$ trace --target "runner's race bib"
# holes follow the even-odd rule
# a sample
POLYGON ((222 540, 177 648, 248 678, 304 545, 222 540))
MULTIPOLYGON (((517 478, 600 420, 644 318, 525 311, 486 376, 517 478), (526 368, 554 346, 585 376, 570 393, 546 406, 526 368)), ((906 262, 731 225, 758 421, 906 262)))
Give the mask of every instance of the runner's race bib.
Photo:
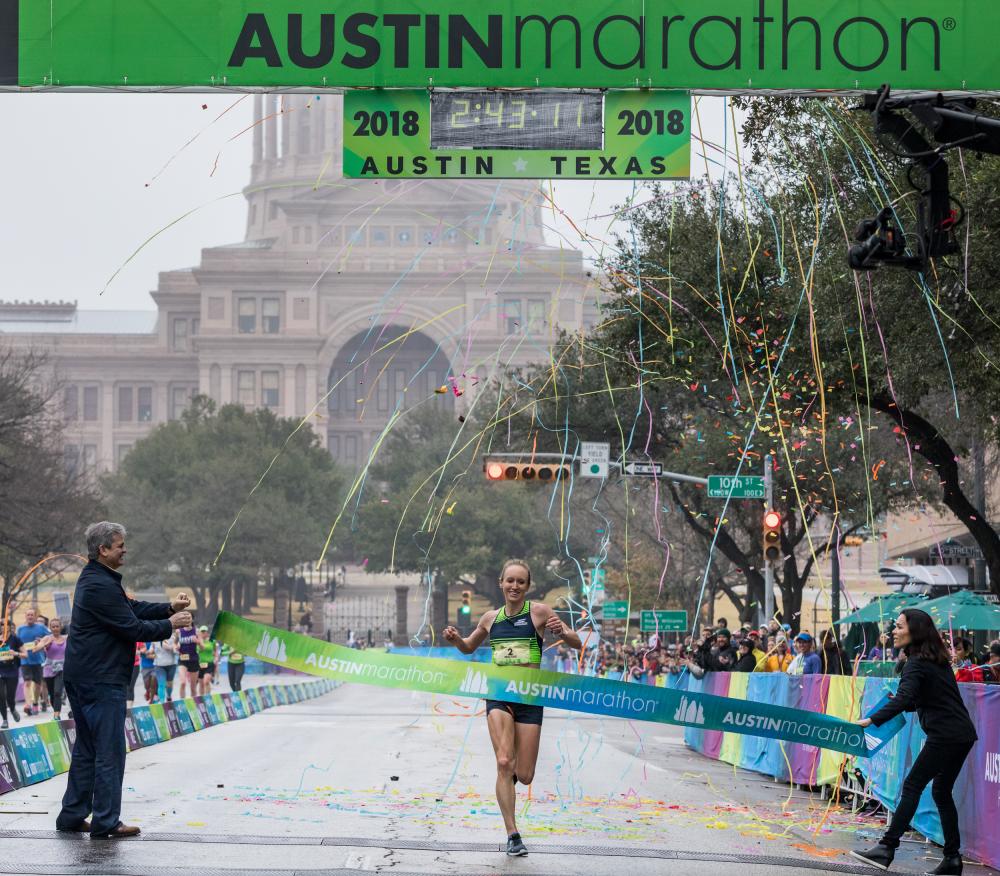
POLYGON ((209 664, 204 662, 200 662, 202 663, 199 663, 199 668, 203 669, 207 669, 209 664))
POLYGON ((526 665, 531 663, 530 640, 519 641, 499 643, 494 646, 493 661, 495 665, 526 665))

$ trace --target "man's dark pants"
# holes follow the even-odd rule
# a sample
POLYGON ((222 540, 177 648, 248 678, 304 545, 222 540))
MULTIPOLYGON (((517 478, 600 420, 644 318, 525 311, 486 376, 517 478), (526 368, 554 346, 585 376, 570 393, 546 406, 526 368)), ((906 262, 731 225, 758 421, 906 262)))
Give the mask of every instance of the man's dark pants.
POLYGON ((108 833, 119 825, 126 752, 126 743, 124 730, 126 710, 126 685, 66 682, 65 687, 75 723, 76 737, 62 809, 57 819, 57 828, 73 829, 91 814, 91 835, 108 833))

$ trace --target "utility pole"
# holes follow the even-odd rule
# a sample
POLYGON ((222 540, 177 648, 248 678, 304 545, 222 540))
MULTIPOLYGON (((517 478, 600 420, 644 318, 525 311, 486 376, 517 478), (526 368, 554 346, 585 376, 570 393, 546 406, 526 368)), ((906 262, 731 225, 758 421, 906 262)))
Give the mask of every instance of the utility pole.
POLYGON ((833 534, 834 542, 831 558, 831 618, 832 624, 836 624, 840 618, 841 572, 839 551, 840 541, 840 525, 835 525, 833 534))
MULTIPOLYGON (((988 522, 985 483, 985 450, 982 440, 977 437, 973 437, 972 448, 974 464, 974 502, 976 509, 982 520, 988 522)), ((974 560, 974 590, 987 590, 986 573, 986 564, 981 552, 977 548, 978 555, 974 560)))
MULTIPOLYGON (((763 560, 765 585, 763 615, 763 619, 759 625, 767 624, 774 615, 774 575, 772 565, 765 556, 763 560)), ((773 489, 770 456, 764 455, 764 479, 766 511, 770 510, 773 506, 773 489)))

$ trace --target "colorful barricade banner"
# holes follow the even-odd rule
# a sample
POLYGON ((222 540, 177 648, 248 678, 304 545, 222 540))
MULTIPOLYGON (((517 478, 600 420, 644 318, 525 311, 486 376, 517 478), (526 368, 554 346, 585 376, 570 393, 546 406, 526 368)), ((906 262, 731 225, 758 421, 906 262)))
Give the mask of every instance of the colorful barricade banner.
POLYGON ((186 732, 191 732, 183 729, 178 716, 177 710, 173 701, 169 701, 162 704, 163 713, 166 720, 170 738, 176 738, 186 732))
POLYGON ((195 709, 200 719, 200 725, 197 729, 201 729, 211 726, 217 722, 215 719, 214 710, 210 709, 209 705, 202 696, 193 697, 195 709))
POLYGON ((20 728, 7 731, 8 737, 11 743, 22 787, 52 778, 55 773, 44 742, 36 726, 20 728))
POLYGON ((573 710, 606 716, 695 726, 714 731, 726 731, 821 745, 846 753, 866 755, 864 732, 858 726, 813 710, 798 710, 698 692, 610 681, 606 679, 539 670, 420 657, 400 657, 373 649, 358 651, 302 635, 257 624, 224 611, 218 616, 212 635, 215 640, 284 667, 328 678, 400 689, 499 700, 573 710))
POLYGON ((7 734, 0 734, 0 795, 21 787, 21 782, 16 763, 16 759, 12 744, 9 740, 7 734))
POLYGON ((231 706, 235 714, 237 719, 243 719, 248 717, 250 713, 248 709, 247 702, 242 692, 231 694, 230 700, 231 706))
POLYGON ((217 707, 221 706, 226 716, 226 720, 236 720, 240 717, 237 713, 233 703, 233 695, 229 693, 215 694, 217 707))
MULTIPOLYGON (((864 685, 864 679, 847 676, 830 676, 826 712, 847 721, 855 721, 859 719, 864 685)), ((817 768, 817 776, 815 784, 827 784, 837 781, 845 765, 844 754, 825 750, 821 752, 817 768)))
MULTIPOLYGON (((738 733, 726 732, 723 736, 718 759, 737 766, 742 756, 743 735, 738 733)), ((746 693, 750 675, 743 672, 728 674, 729 684, 726 696, 735 699, 746 700, 746 693)))
POLYGON ((53 770, 53 774, 61 774, 69 770, 71 752, 63 730, 59 723, 54 721, 37 724, 36 728, 43 743, 53 770))
POLYGON ((131 710, 126 712, 124 729, 126 740, 126 747, 128 752, 136 750, 142 747, 142 743, 134 717, 131 710))
POLYGON ((158 742, 167 741, 172 738, 170 727, 164 708, 164 705, 160 703, 154 703, 149 706, 149 710, 153 720, 158 736, 158 742))
MULTIPOLYGON (((787 780, 789 773, 789 763, 786 752, 788 746, 775 740, 769 740, 762 737, 748 736, 743 738, 742 755, 738 764, 742 768, 759 772, 779 780, 787 780)), ((747 687, 747 699, 773 705, 783 705, 787 703, 789 695, 788 688, 790 677, 784 674, 770 674, 750 673, 747 687)))
POLYGON ((149 706, 139 706, 132 708, 131 712, 140 743, 143 746, 153 745, 161 741, 149 706))
POLYGON ((193 714, 197 714, 197 710, 192 708, 189 700, 180 700, 172 703, 174 714, 181 729, 181 733, 184 734, 195 732, 201 728, 195 721, 193 714))

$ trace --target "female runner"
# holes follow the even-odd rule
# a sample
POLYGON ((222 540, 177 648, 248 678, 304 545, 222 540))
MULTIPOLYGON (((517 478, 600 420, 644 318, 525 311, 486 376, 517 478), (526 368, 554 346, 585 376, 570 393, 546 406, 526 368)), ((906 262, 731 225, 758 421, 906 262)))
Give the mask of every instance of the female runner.
MULTIPOLYGON (((554 611, 544 603, 527 601, 526 595, 531 583, 530 569, 523 559, 509 559, 504 564, 500 578, 500 587, 504 600, 504 607, 487 611, 469 636, 464 639, 453 625, 443 631, 443 638, 463 653, 470 654, 489 639, 495 665, 539 668, 544 634, 546 629, 572 648, 579 649, 583 646, 578 635, 558 618, 554 611)), ((528 854, 516 826, 514 812, 516 798, 515 787, 517 781, 528 786, 533 780, 539 747, 543 710, 541 706, 486 700, 487 721, 497 763, 496 795, 508 836, 506 850, 508 856, 522 856, 528 854)))
POLYGON ((931 617, 925 611, 909 608, 899 613, 893 633, 894 645, 903 651, 905 659, 896 665, 901 677, 897 691, 887 704, 872 715, 857 722, 863 727, 882 725, 903 711, 915 711, 927 738, 903 783, 901 798, 886 832, 878 844, 870 849, 851 852, 854 857, 882 869, 888 869, 916 810, 923 790, 932 781, 932 795, 939 812, 944 837, 943 860, 931 873, 935 876, 960 876, 962 869, 958 813, 951 792, 964 763, 978 737, 975 728, 959 692, 948 651, 931 617))

